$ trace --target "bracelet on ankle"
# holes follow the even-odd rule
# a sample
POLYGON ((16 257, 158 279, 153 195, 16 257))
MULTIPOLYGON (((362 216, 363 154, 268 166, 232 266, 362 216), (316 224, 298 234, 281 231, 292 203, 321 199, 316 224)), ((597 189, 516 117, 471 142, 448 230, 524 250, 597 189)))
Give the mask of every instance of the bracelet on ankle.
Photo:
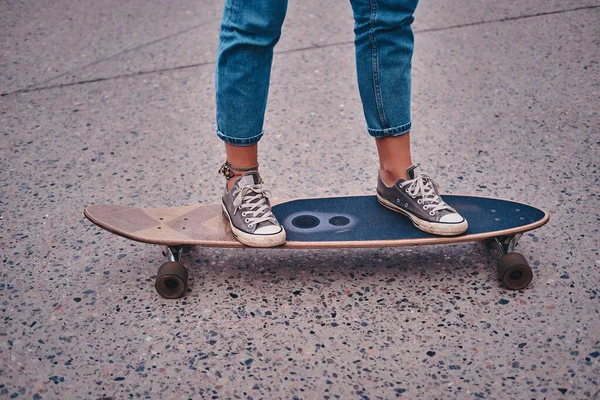
POLYGON ((258 169, 259 165, 258 163, 255 165, 248 167, 239 167, 231 165, 230 163, 226 161, 221 167, 219 170, 219 173, 223 174, 227 180, 231 179, 231 178, 235 177, 235 172, 234 174, 233 170, 245 172, 243 171, 250 171, 258 169))

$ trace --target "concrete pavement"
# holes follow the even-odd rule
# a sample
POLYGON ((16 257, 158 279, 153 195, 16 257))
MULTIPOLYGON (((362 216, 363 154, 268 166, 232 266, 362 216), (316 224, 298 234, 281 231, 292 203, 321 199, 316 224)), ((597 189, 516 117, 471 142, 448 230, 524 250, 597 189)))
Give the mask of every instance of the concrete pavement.
MULTIPOLYGON (((494 268, 498 253, 475 243, 420 248, 307 251, 194 249, 184 258, 191 272, 190 292, 177 302, 159 298, 152 285, 161 258, 158 247, 130 242, 103 232, 83 218, 82 208, 89 203, 116 203, 159 207, 217 201, 223 184, 216 172, 223 159, 222 143, 215 137, 213 75, 221 2, 89 1, 75 2, 3 2, 0 6, 0 235, 1 263, 0 397, 49 399, 200 398, 375 398, 599 399, 600 358, 598 212, 600 3, 591 0, 478 2, 422 0, 416 15, 413 99, 413 156, 442 183, 444 192, 502 197, 537 205, 552 214, 550 224, 525 236, 518 247, 534 268, 534 282, 524 291, 508 292, 499 285, 494 268)), ((355 80, 351 10, 346 1, 319 2, 291 2, 282 40, 277 47, 261 159, 263 175, 278 198, 373 192, 377 159, 372 140, 367 136, 355 80)))

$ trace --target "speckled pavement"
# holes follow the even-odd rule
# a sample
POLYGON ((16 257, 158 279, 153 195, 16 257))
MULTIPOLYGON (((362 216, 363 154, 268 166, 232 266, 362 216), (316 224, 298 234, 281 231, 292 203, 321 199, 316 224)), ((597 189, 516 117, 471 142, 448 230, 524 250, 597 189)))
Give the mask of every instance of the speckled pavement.
MULTIPOLYGON (((597 0, 512 0, 474 4, 465 0, 423 0, 417 13, 413 98, 413 157, 442 183, 444 192, 502 197, 536 205, 551 213, 550 224, 523 237, 518 248, 533 266, 535 277, 529 288, 515 292, 502 289, 495 275, 496 250, 477 243, 416 248, 333 250, 194 249, 183 256, 191 274, 189 292, 177 301, 161 299, 152 286, 162 258, 159 247, 131 242, 99 230, 83 217, 83 206, 94 202, 154 207, 216 202, 223 186, 217 170, 223 160, 222 144, 214 134, 213 70, 221 1, 63 1, 0 3, 0 246, 1 252, 0 399, 392 399, 600 399, 600 276, 598 186, 600 154, 599 104, 600 6, 597 0)), ((374 145, 366 133, 355 81, 351 12, 346 0, 291 2, 282 40, 277 50, 261 157, 263 175, 277 197, 373 193, 377 163, 374 145)))

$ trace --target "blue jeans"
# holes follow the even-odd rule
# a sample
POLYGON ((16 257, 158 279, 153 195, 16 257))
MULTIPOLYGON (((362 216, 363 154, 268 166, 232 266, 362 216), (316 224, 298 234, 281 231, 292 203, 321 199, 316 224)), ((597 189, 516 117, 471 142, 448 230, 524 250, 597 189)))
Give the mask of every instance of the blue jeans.
MULTIPOLYGON (((225 0, 225 8, 221 27, 216 70, 217 135, 225 142, 233 145, 246 146, 257 143, 263 135, 263 123, 267 100, 274 46, 279 40, 287 8, 287 0, 225 0)), ((418 0, 350 0, 353 9, 357 76, 360 95, 369 134, 376 138, 402 135, 410 130, 411 63, 414 45, 414 38, 411 26, 418 0)))

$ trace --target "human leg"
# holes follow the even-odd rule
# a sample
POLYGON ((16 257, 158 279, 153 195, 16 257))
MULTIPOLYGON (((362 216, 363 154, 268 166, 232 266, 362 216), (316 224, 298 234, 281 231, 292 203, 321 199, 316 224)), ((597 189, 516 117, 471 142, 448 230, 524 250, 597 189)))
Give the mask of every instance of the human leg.
POLYGON ((379 158, 379 175, 383 181, 391 185, 399 179, 407 179, 406 170, 413 165, 410 148, 410 131, 398 136, 391 136, 375 139, 377 149, 379 158))
POLYGON ((393 183, 400 178, 406 178, 406 169, 412 165, 410 149, 410 134, 411 123, 410 106, 411 84, 411 65, 414 46, 414 37, 412 31, 413 14, 417 5, 417 0, 351 0, 355 22, 355 44, 358 84, 369 134, 375 139, 380 161, 380 175, 384 181, 393 183))
POLYGON ((217 134, 225 143, 240 146, 248 146, 258 142, 262 136, 264 116, 266 108, 273 55, 273 50, 280 37, 287 6, 287 0, 254 0, 250 1, 234 0, 226 0, 219 39, 215 79, 217 118, 217 134))
POLYGON ((411 89, 411 67, 414 44, 414 38, 411 26, 414 19, 413 14, 417 5, 417 0, 351 0, 355 23, 355 47, 358 84, 369 134, 375 138, 404 135, 411 129, 410 101, 411 89))
POLYGON ((444 202, 439 195, 437 183, 426 174, 421 174, 418 167, 413 165, 410 149, 410 135, 411 123, 410 108, 412 55, 414 47, 414 38, 411 26, 418 0, 350 0, 353 8, 355 23, 355 43, 358 84, 369 134, 375 138, 380 165, 377 189, 377 198, 382 205, 409 217, 416 227, 427 232, 442 235, 455 235, 465 232, 468 226, 466 220, 451 207, 444 202))
MULTIPOLYGON (((240 176, 247 171, 258 171, 259 164, 258 161, 258 143, 255 143, 248 146, 238 146, 225 143, 226 155, 226 159, 233 176, 240 176)), ((232 189, 235 179, 228 179, 226 185, 228 191, 232 189)))
POLYGON ((224 212, 229 220, 233 232, 240 242, 250 246, 267 247, 279 245, 285 241, 285 232, 272 213, 269 199, 270 195, 258 173, 258 142, 262 136, 274 47, 279 40, 287 6, 287 0, 254 0, 250 1, 226 0, 220 35, 215 78, 217 114, 217 134, 225 143, 227 161, 221 170, 227 177, 226 189, 222 199, 224 212))

